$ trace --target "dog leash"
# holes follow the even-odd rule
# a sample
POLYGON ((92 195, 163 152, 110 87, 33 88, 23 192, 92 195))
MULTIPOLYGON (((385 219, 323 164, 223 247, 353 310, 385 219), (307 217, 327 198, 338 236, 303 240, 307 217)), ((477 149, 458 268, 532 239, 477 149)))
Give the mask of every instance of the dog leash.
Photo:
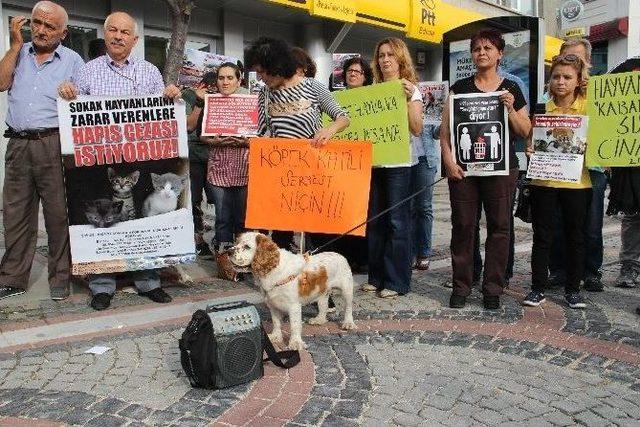
POLYGON ((417 196, 446 178, 447 177, 442 177, 429 185, 426 186, 402 200, 379 213, 373 217, 359 224, 345 232, 337 236, 325 243, 306 253, 306 254, 313 255, 317 253, 326 247, 334 243, 339 240, 345 236, 349 233, 370 222, 380 217, 417 196))

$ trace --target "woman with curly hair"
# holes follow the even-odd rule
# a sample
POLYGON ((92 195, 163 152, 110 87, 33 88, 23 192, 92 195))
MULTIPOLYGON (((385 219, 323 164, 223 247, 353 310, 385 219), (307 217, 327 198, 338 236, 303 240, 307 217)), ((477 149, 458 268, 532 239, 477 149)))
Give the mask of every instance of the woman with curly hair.
MULTIPOLYGON (((310 139, 313 145, 322 146, 336 134, 346 128, 349 124, 348 114, 335 100, 327 88, 315 79, 306 77, 298 73, 299 63, 289 45, 283 40, 265 37, 261 37, 250 46, 245 53, 245 61, 248 69, 254 69, 265 84, 259 95, 259 135, 268 135, 272 137, 310 139), (322 127, 322 113, 327 114, 333 121, 329 124, 322 127)), ((281 247, 289 249, 293 242, 293 232, 274 231, 272 235, 274 241, 281 247)))
MULTIPOLYGON (((410 133, 411 157, 409 162, 392 166, 374 167, 372 171, 368 217, 371 218, 409 196, 411 191, 411 166, 418 163, 418 157, 425 154, 421 152, 422 145, 417 140, 423 129, 422 98, 420 92, 416 85, 417 78, 407 46, 402 40, 392 37, 384 39, 378 43, 375 50, 373 71, 376 83, 397 80, 402 84, 408 107, 408 119, 410 133)), ((408 293, 410 289, 411 271, 411 213, 409 204, 403 204, 369 223, 368 228, 368 245, 369 265, 368 282, 362 286, 362 290, 376 292, 380 298, 392 298, 408 293)))
POLYGON ((359 87, 371 85, 373 82, 373 72, 369 63, 360 57, 352 57, 344 61, 342 67, 344 81, 347 89, 351 89, 359 87))

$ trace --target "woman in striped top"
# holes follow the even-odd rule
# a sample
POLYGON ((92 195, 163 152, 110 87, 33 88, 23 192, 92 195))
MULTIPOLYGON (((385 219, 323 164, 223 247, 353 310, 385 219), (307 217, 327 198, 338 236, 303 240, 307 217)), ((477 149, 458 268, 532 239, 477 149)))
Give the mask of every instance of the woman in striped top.
MULTIPOLYGON (((316 146, 322 146, 336 134, 346 128, 349 124, 348 114, 335 100, 327 88, 315 79, 305 77, 297 73, 297 62, 290 47, 283 40, 261 37, 245 52, 245 60, 248 69, 254 69, 265 84, 259 95, 259 114, 260 134, 281 138, 311 139, 311 143, 316 146), (328 126, 322 127, 322 113, 327 114, 333 121, 328 126)), ((274 232, 272 236, 274 240, 280 247, 290 248, 294 235, 290 232, 274 232)))

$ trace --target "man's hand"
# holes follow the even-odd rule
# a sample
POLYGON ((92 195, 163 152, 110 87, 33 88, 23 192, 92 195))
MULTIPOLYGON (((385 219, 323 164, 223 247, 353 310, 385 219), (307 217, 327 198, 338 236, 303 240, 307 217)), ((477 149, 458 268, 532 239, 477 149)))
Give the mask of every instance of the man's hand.
POLYGON ((181 93, 180 89, 173 84, 169 84, 165 89, 163 95, 167 98, 173 99, 177 99, 181 97, 181 93))
POLYGON ((27 23, 28 18, 21 16, 17 16, 11 19, 10 28, 10 35, 11 41, 10 48, 16 50, 20 50, 22 47, 24 42, 21 31, 22 27, 27 23))
POLYGON ((60 97, 68 101, 76 99, 78 94, 76 86, 72 82, 66 81, 59 85, 58 89, 58 93, 60 97))

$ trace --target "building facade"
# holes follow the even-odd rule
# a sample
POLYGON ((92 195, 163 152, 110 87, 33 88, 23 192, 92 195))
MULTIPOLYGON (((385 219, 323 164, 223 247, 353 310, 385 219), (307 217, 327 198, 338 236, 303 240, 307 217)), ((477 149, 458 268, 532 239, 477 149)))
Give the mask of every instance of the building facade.
POLYGON ((578 37, 586 37, 591 41, 593 48, 591 73, 596 75, 604 73, 626 59, 640 54, 640 1, 636 0, 552 0, 544 2, 544 9, 541 14, 548 23, 548 33, 563 39, 578 37))

